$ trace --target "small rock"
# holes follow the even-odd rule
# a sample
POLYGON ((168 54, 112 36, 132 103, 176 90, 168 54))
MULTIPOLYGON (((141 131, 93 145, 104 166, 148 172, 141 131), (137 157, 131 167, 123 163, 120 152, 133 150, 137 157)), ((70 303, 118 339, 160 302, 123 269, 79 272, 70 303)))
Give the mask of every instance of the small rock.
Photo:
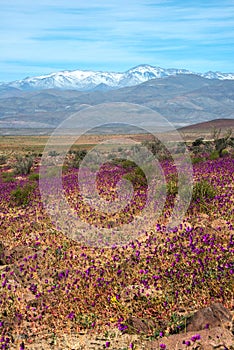
POLYGON ((230 331, 221 327, 215 327, 211 329, 207 329, 199 331, 200 340, 193 341, 195 332, 189 332, 171 335, 167 337, 164 337, 149 343, 149 347, 146 349, 153 350, 159 349, 160 343, 164 343, 166 345, 166 349, 171 350, 176 350, 174 349, 183 350, 226 350, 224 349, 232 350, 234 349, 233 345, 234 341, 233 337, 230 331), (190 343, 190 345, 186 344, 190 343))
POLYGON ((214 303, 209 307, 203 308, 199 310, 192 316, 188 319, 187 324, 187 330, 190 331, 197 331, 201 330, 220 326, 225 323, 228 322, 232 323, 231 322, 232 316, 229 310, 226 309, 222 304, 218 303, 214 303))
POLYGON ((146 319, 142 319, 135 317, 133 317, 131 316, 126 323, 128 326, 129 331, 136 334, 146 334, 150 332, 154 327, 155 325, 153 321, 154 320, 146 319))
POLYGON ((34 251, 31 247, 25 246, 17 246, 13 248, 9 250, 8 249, 5 253, 6 258, 7 256, 8 262, 9 263, 14 263, 15 261, 19 262, 18 261, 22 260, 30 255, 36 254, 35 253, 35 249, 34 251))

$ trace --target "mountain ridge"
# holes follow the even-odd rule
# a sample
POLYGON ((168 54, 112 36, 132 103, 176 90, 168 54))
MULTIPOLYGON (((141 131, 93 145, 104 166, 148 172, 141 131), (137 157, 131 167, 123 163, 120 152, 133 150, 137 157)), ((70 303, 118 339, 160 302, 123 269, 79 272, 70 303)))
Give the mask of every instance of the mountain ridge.
MULTIPOLYGON (((16 90, 9 87, 0 89, 0 131, 7 128, 14 129, 32 128, 36 129, 45 128, 55 128, 62 122, 71 115, 78 112, 85 107, 118 102, 135 104, 148 107, 158 113, 176 126, 180 127, 200 122, 223 118, 234 119, 234 80, 206 79, 202 77, 190 74, 182 74, 175 76, 171 76, 159 79, 152 79, 138 85, 105 91, 106 86, 102 86, 102 90, 83 91, 54 89, 44 89, 33 91, 26 91, 16 90)), ((118 120, 118 112, 115 119, 118 120)))
POLYGON ((234 73, 225 73, 209 71, 205 73, 196 73, 186 69, 168 68, 167 69, 146 64, 142 64, 129 69, 130 70, 123 72, 93 71, 94 70, 66 70, 58 72, 54 72, 46 75, 42 75, 31 77, 6 83, 0 83, 0 88, 14 88, 25 91, 30 90, 28 91, 47 89, 76 90, 80 91, 117 89, 125 87, 135 86, 153 79, 165 78, 170 76, 189 75, 199 76, 209 80, 215 79, 222 80, 234 80, 234 73))

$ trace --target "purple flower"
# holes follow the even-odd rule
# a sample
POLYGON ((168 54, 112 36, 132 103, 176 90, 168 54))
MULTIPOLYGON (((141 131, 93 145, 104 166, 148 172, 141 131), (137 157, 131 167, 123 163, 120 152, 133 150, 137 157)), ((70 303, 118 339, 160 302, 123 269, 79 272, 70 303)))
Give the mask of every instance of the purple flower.
POLYGON ((110 342, 108 340, 105 345, 106 348, 109 348, 110 346, 110 342))
POLYGON ((191 340, 195 342, 196 340, 200 340, 201 339, 200 334, 198 334, 193 336, 192 335, 191 340))
POLYGON ((190 341, 183 341, 183 345, 184 344, 188 346, 192 345, 191 344, 190 341))
POLYGON ((152 278, 156 280, 160 279, 161 277, 157 275, 153 275, 152 278))
POLYGON ((6 278, 2 283, 2 287, 5 287, 7 282, 6 278))
POLYGON ((118 326, 118 329, 121 331, 123 331, 127 329, 129 327, 125 325, 120 323, 118 326))
POLYGON ((62 279, 65 275, 64 272, 60 272, 58 275, 58 279, 62 279))
POLYGON ((160 345, 160 349, 166 349, 166 345, 162 343, 160 345))
POLYGON ((75 313, 74 312, 70 312, 67 317, 70 319, 73 319, 75 317, 75 313))

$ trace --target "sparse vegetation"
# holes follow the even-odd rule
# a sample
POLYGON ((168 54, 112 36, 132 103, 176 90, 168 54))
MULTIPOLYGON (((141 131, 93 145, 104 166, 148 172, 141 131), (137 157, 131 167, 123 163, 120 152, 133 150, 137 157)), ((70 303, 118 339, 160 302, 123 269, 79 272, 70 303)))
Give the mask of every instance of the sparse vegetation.
POLYGON ((27 184, 26 184, 22 187, 18 186, 16 189, 11 192, 10 197, 12 205, 21 206, 27 206, 31 198, 32 193, 35 188, 35 186, 29 183, 27 184))
POLYGON ((197 182, 194 187, 193 190, 193 199, 196 200, 203 201, 207 199, 211 199, 215 197, 216 193, 214 186, 212 186, 209 182, 205 180, 200 180, 202 181, 197 182))
POLYGON ((52 150, 48 152, 48 155, 52 157, 55 157, 59 155, 59 153, 57 151, 53 150, 52 150))
POLYGON ((215 150, 214 151, 213 150, 209 156, 210 161, 211 160, 215 160, 219 158, 219 152, 215 150))
POLYGON ((213 132, 213 136, 214 144, 216 152, 218 152, 219 157, 222 157, 223 153, 222 153, 228 146, 232 146, 233 148, 233 143, 231 137, 232 133, 232 129, 228 129, 223 137, 219 136, 221 135, 221 128, 219 129, 214 128, 213 132))
POLYGON ((23 157, 24 156, 20 156, 22 155, 16 157, 16 161, 14 165, 14 173, 18 175, 25 175, 29 174, 32 167, 33 165, 33 161, 34 159, 31 155, 27 155, 23 157))
POLYGON ((37 173, 31 173, 28 178, 30 181, 33 180, 31 181, 35 180, 35 181, 39 180, 39 174, 37 173))
POLYGON ((15 181, 14 174, 11 172, 3 172, 2 174, 1 172, 2 181, 5 182, 13 182, 15 181))
POLYGON ((0 165, 2 165, 6 164, 7 160, 7 156, 3 154, 0 154, 0 165))
POLYGON ((192 163, 192 164, 196 164, 204 161, 206 159, 202 157, 194 157, 191 159, 192 163))
POLYGON ((79 168, 80 163, 84 158, 86 156, 87 152, 86 150, 78 150, 73 152, 74 154, 74 160, 73 158, 72 166, 75 168, 79 168))
MULTIPOLYGON (((156 156, 158 160, 163 161, 161 160, 171 159, 171 155, 169 151, 163 143, 159 140, 155 139, 154 141, 146 141, 142 142, 142 145, 148 148, 151 153, 155 156, 156 156)), ((181 152, 181 148, 180 146, 180 150, 181 152)))

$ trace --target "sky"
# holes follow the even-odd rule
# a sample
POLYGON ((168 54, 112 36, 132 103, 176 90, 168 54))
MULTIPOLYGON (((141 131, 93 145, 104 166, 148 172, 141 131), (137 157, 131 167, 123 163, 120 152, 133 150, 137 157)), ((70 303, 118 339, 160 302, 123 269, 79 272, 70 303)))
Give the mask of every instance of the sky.
POLYGON ((122 72, 140 64, 147 64, 164 68, 182 68, 197 72, 217 71, 226 72, 234 72, 234 0, 182 0, 82 0, 0 0, 0 81, 10 81, 24 78, 30 76, 41 75, 63 70, 88 70, 122 72))

